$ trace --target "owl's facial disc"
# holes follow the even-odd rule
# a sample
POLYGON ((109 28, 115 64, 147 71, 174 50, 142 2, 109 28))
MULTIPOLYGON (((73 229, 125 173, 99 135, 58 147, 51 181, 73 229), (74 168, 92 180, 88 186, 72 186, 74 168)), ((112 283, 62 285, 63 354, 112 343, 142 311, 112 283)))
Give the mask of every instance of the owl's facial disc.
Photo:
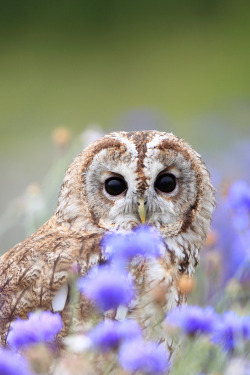
POLYGON ((196 197, 195 176, 191 169, 190 164, 183 162, 183 157, 155 150, 154 155, 149 158, 145 155, 144 162, 144 167, 142 171, 138 173, 138 155, 137 158, 127 152, 122 153, 113 149, 105 149, 96 154, 85 175, 85 181, 87 200, 95 223, 102 228, 109 229, 130 229, 143 223, 156 226, 159 230, 163 227, 172 227, 179 228, 180 217, 186 213, 196 197))
POLYGON ((91 220, 96 227, 108 230, 124 229, 129 230, 143 223, 155 226, 167 236, 175 236, 191 226, 201 206, 200 201, 206 193, 213 198, 213 192, 208 174, 198 154, 182 141, 170 134, 153 132, 137 132, 133 133, 117 132, 103 138, 90 148, 88 152, 89 158, 83 174, 84 201, 87 205, 91 220), (201 185, 204 179, 209 185, 202 190, 201 185))
POLYGON ((85 179, 87 196, 91 211, 97 225, 106 229, 131 229, 141 224, 147 223, 160 228, 162 225, 176 223, 176 217, 172 214, 173 206, 172 200, 178 195, 179 187, 180 189, 178 180, 180 173, 173 167, 167 169, 162 167, 161 162, 156 169, 150 172, 150 178, 147 178, 147 182, 143 181, 144 176, 140 176, 137 171, 137 159, 133 164, 133 160, 130 155, 112 152, 112 158, 110 158, 108 150, 103 150, 96 155, 86 174, 85 179))

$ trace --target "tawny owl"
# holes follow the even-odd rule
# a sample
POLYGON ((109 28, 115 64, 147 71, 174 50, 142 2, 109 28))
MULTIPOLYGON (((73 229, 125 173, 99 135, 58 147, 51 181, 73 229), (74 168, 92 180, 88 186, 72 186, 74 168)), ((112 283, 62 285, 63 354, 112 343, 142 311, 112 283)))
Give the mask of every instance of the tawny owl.
MULTIPOLYGON (((214 193, 209 174, 200 156, 187 143, 171 134, 154 131, 140 131, 136 132, 114 132, 98 140, 85 149, 73 162, 67 171, 62 186, 56 212, 38 231, 3 255, 0 261, 0 324, 2 343, 6 342, 6 335, 11 321, 17 316, 24 318, 29 312, 38 308, 55 310, 56 300, 60 293, 64 294, 64 299, 56 309, 61 311, 66 331, 69 324, 69 277, 71 264, 77 263, 80 274, 84 275, 93 266, 103 261, 100 246, 100 240, 107 231, 130 230, 144 222, 151 226, 155 226, 160 232, 166 244, 166 255, 164 259, 149 263, 134 272, 143 273, 143 278, 138 273, 138 283, 140 292, 135 303, 127 311, 128 316, 136 318, 144 328, 146 337, 151 337, 150 327, 156 318, 153 304, 149 302, 149 294, 153 286, 163 286, 166 299, 162 311, 166 312, 185 301, 185 297, 178 286, 178 280, 184 274, 192 274, 199 261, 199 253, 209 228, 213 209, 215 204, 214 193)), ((78 305, 79 319, 85 320, 91 312, 91 305, 83 298, 78 305)))

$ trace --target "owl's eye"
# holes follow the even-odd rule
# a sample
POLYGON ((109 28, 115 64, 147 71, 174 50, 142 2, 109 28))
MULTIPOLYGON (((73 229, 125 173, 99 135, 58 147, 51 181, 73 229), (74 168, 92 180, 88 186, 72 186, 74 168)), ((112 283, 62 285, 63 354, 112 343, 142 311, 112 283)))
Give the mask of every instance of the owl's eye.
POLYGON ((105 189, 109 195, 115 196, 119 195, 127 189, 127 185, 125 181, 121 178, 117 177, 110 177, 112 178, 108 178, 105 182, 105 189))
POLYGON ((167 173, 158 176, 155 182, 154 187, 162 192, 166 193, 170 193, 171 192, 175 189, 176 185, 176 179, 174 175, 167 173))

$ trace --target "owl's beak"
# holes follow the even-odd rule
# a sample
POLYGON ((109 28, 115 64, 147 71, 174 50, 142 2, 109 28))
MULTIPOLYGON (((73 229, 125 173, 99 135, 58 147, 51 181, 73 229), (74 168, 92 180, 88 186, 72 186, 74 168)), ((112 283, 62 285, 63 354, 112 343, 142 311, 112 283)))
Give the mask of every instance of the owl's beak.
POLYGON ((145 224, 146 218, 146 214, 145 203, 144 199, 140 198, 139 200, 138 198, 138 211, 142 224, 145 224))

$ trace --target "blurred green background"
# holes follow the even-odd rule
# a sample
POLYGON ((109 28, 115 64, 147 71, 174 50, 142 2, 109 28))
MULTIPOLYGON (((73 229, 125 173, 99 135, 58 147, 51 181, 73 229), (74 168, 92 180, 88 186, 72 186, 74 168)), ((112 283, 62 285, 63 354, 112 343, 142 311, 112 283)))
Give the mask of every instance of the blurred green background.
POLYGON ((236 139, 250 136, 249 116, 250 110, 250 55, 249 46, 250 24, 250 1, 210 0, 169 1, 153 0, 106 0, 61 1, 35 0, 1 1, 0 22, 0 160, 1 185, 0 208, 4 212, 10 200, 21 194, 27 185, 34 181, 42 181, 55 156, 51 138, 52 130, 59 126, 67 126, 75 137, 93 122, 101 125, 105 131, 124 128, 158 128, 172 132, 184 138, 202 153, 204 149, 217 151, 236 139))

